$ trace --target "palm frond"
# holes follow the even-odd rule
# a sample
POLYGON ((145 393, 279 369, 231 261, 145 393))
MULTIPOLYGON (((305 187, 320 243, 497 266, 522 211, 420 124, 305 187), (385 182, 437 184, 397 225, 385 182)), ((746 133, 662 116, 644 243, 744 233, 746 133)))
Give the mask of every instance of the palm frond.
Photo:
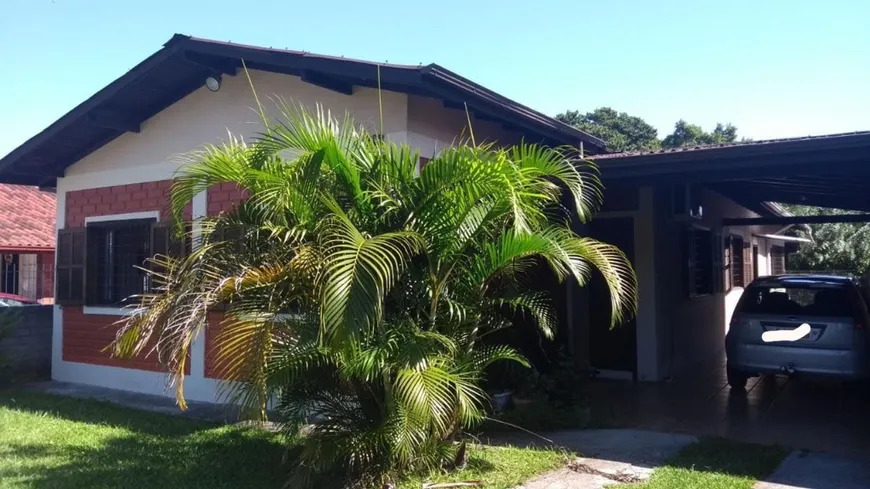
POLYGON ((414 232, 394 232, 367 238, 359 231, 334 201, 326 200, 326 204, 333 212, 332 217, 324 221, 323 245, 327 272, 321 298, 321 315, 326 335, 340 339, 351 339, 360 332, 375 325, 381 318, 383 311, 383 298, 407 265, 411 258, 422 251, 422 239, 414 232))

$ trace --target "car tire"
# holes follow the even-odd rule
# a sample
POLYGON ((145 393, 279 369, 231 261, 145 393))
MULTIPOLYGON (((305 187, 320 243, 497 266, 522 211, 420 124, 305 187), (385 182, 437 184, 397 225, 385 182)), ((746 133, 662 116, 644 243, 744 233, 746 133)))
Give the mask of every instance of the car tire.
POLYGON ((728 384, 733 389, 745 390, 748 378, 749 377, 746 373, 735 370, 729 367, 726 371, 728 384))

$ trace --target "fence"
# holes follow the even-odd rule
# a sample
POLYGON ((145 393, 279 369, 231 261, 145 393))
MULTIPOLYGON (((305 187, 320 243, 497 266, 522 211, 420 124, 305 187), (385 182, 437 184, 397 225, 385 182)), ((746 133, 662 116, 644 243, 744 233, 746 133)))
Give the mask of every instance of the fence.
POLYGON ((10 381, 27 381, 49 377, 51 364, 52 332, 52 320, 53 308, 49 306, 29 306, 25 307, 12 307, 0 308, 0 386, 10 381))
POLYGON ((45 254, 0 254, 0 293, 19 295, 43 303, 52 303, 54 279, 54 261, 53 254, 43 253, 45 254))

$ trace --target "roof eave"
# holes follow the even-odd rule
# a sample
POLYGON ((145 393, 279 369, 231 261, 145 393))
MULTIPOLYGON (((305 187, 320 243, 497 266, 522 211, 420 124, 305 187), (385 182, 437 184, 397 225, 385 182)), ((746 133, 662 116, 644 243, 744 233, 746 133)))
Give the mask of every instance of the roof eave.
MULTIPOLYGON (((110 106, 125 88, 181 52, 186 59, 191 56, 203 56, 232 66, 221 66, 216 69, 234 73, 244 59, 248 66, 283 73, 309 70, 337 77, 347 77, 353 82, 379 86, 383 80, 385 89, 410 93, 417 91, 431 91, 433 96, 450 96, 457 101, 464 101, 477 110, 505 120, 505 124, 542 137, 551 143, 584 146, 589 154, 604 151, 605 145, 603 141, 515 102, 437 65, 417 66, 384 64, 309 54, 305 52, 264 48, 195 38, 176 33, 160 49, 5 156, 0 159, 0 182, 48 187, 53 186, 69 165, 123 134, 125 130, 107 130, 104 134, 87 141, 81 149, 71 150, 69 155, 50 159, 40 157, 36 166, 41 171, 35 174, 32 164, 52 138, 65 129, 81 123, 95 111, 110 106)), ((167 95, 180 94, 179 98, 167 101, 170 106, 191 91, 182 85, 166 88, 167 95)), ((145 120, 155 114, 144 111, 133 117, 145 120)), ((166 107, 154 107, 158 112, 166 107)))

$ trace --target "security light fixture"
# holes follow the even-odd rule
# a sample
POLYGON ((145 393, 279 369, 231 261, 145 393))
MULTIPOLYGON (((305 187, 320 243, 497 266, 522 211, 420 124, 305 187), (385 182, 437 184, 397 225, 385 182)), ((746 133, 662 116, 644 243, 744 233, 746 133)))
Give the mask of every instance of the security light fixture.
POLYGON ((210 76, 205 80, 205 84, 208 89, 213 92, 217 92, 220 88, 221 82, 219 77, 210 76))

